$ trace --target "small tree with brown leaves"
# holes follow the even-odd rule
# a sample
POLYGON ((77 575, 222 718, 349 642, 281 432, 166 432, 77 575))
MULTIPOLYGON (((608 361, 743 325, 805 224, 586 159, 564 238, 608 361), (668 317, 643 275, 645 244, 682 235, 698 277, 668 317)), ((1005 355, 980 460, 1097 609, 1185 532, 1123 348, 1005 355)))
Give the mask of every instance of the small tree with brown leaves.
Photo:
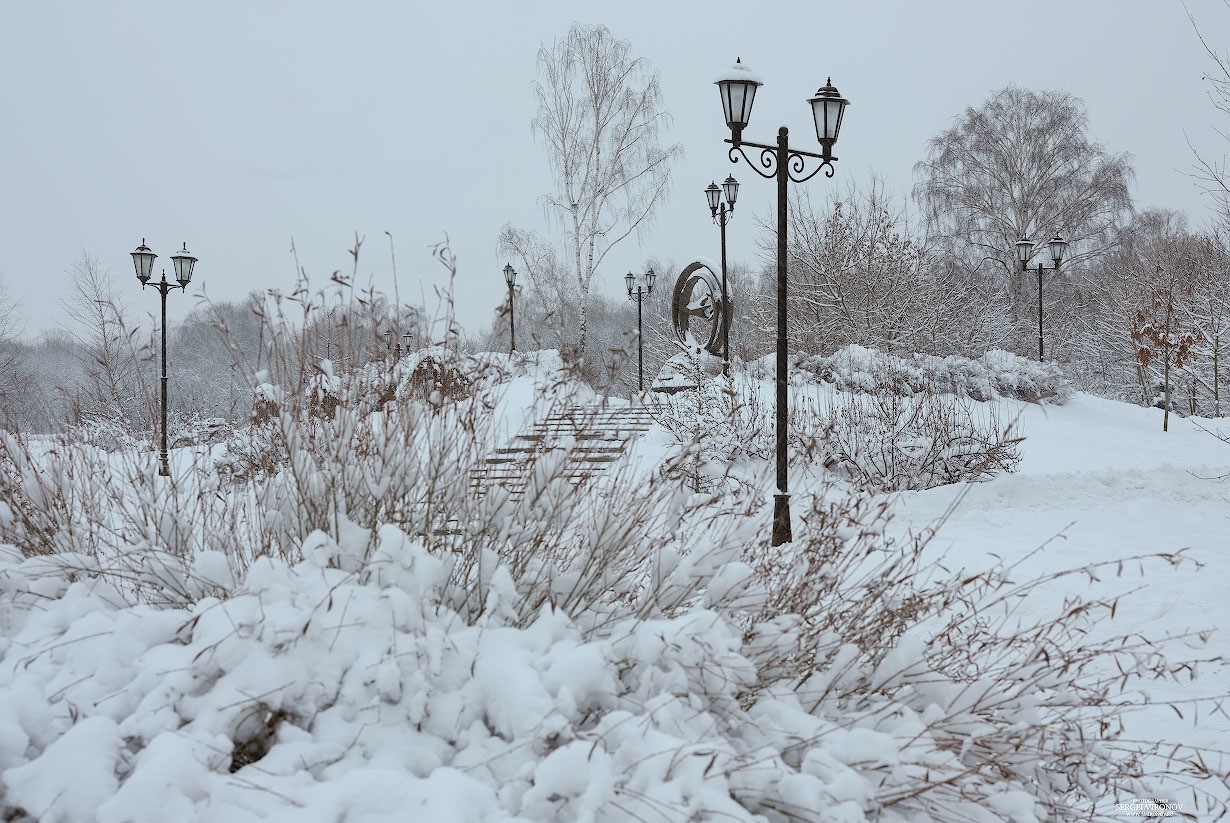
MULTIPOLYGON (((1145 374, 1159 357, 1163 374, 1164 409, 1163 431, 1168 431, 1168 422, 1171 403, 1171 370, 1182 370, 1194 352, 1194 347, 1204 339, 1201 331, 1182 322, 1182 314, 1176 310, 1176 294, 1180 289, 1173 275, 1164 278, 1165 285, 1151 289, 1147 305, 1137 310, 1132 322, 1131 337, 1136 344, 1139 367, 1145 374)), ((1155 272, 1160 278, 1168 273, 1159 262, 1155 272)))

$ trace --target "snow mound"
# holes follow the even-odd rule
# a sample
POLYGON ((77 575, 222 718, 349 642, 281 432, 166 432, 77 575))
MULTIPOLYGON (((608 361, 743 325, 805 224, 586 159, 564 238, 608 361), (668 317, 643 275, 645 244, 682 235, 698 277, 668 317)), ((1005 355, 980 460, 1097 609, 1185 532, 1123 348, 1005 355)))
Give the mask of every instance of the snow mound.
MULTIPOLYGON (((75 579, 51 563, 0 549, 0 816, 57 823, 143 821, 370 821, 416 819, 447 823, 530 821, 704 820, 763 821, 760 810, 789 807, 810 820, 861 821, 875 815, 878 796, 914 785, 926 775, 962 773, 957 755, 937 745, 917 713, 905 704, 836 719, 802 706, 798 694, 784 687, 746 698, 757 672, 729 615, 699 606, 673 617, 609 618, 600 631, 583 632, 571 617, 549 606, 521 625, 514 622, 516 592, 506 568, 492 574, 482 617, 469 623, 451 607, 446 592, 450 564, 392 526, 382 528, 370 565, 362 573, 334 567, 347 552, 317 532, 295 566, 262 557, 227 601, 207 598, 184 610, 124 605, 104 581, 75 579)), ((1021 787, 1005 780, 1002 801, 1016 820, 1035 820, 1021 787)), ((885 665, 906 672, 919 651, 907 637, 885 665)), ((736 563, 715 575, 716 590, 738 588, 747 569, 736 563)))

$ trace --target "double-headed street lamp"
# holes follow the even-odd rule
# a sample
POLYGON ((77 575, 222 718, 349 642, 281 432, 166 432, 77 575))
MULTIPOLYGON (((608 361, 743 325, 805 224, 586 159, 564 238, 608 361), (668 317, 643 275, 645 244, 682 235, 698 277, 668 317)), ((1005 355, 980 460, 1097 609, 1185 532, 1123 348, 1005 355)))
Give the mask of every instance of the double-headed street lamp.
MULTIPOLYGON (((170 476, 167 437, 168 379, 167 366, 167 327, 166 298, 170 289, 179 288, 186 292, 197 259, 188 252, 185 242, 182 249, 171 258, 178 284, 167 282, 165 267, 161 275, 161 281, 152 284, 161 297, 161 430, 159 475, 170 476)), ((157 256, 146 246, 144 238, 142 244, 131 253, 137 276, 141 283, 143 290, 150 280, 154 261, 157 256)))
POLYGON ((642 304, 652 291, 657 276, 651 267, 642 277, 642 282, 638 283, 636 276, 630 272, 625 275, 625 281, 629 298, 636 300, 638 327, 637 333, 638 353, 638 380, 639 392, 644 393, 643 370, 642 312, 642 304))
POLYGON ((728 176, 720 188, 712 182, 705 192, 714 222, 720 226, 721 244, 721 295, 723 307, 722 347, 723 355, 723 376, 729 375, 729 329, 731 316, 727 284, 726 226, 733 213, 738 192, 739 184, 732 176, 728 176))
POLYGON ((399 360, 404 353, 409 353, 412 336, 409 331, 402 332, 399 343, 397 333, 390 327, 384 334, 387 346, 394 360, 399 360))
POLYGON ((515 287, 516 273, 511 264, 506 264, 503 270, 504 276, 508 289, 508 299, 510 322, 510 356, 515 352, 515 327, 514 304, 514 291, 515 287))
MULTIPOLYGON (((1066 249, 1067 243, 1058 232, 1055 237, 1048 243, 1050 255, 1054 265, 1046 268, 1040 260, 1037 265, 1038 301, 1038 352, 1039 362, 1044 362, 1043 315, 1043 271, 1059 271, 1066 249)), ((1021 239, 1016 243, 1018 258, 1023 272, 1029 269, 1029 261, 1033 256, 1033 250, 1035 243, 1029 239, 1027 235, 1022 235, 1021 239)))
POLYGON ((834 174, 832 147, 837 141, 847 102, 831 84, 831 79, 809 99, 817 136, 823 152, 817 154, 789 148, 787 127, 779 127, 776 146, 743 141, 742 132, 748 123, 756 91, 763 84, 740 60, 717 79, 725 119, 731 131, 729 159, 737 164, 739 155, 762 177, 777 180, 777 320, 776 385, 777 493, 774 497, 774 509, 771 544, 777 546, 792 540, 787 481, 788 410, 787 303, 787 246, 788 182, 804 183, 823 169, 829 178, 834 174), (744 150, 744 146, 761 149, 759 163, 751 162, 744 150), (807 158, 820 160, 815 169, 806 172, 807 158))

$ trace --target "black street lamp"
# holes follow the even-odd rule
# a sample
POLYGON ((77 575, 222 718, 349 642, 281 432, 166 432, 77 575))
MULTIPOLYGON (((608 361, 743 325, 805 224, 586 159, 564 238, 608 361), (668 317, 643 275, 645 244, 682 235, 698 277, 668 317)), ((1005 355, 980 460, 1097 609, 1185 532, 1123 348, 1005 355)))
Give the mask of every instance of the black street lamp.
POLYGON ((721 294, 723 306, 722 348, 723 354, 723 376, 729 375, 729 329, 731 315, 727 283, 726 226, 733 213, 738 192, 739 184, 732 176, 728 176, 720 188, 712 182, 705 192, 714 222, 720 226, 721 244, 721 294))
MULTIPOLYGON (((167 436, 168 381, 167 362, 167 326, 166 299, 170 289, 179 288, 186 292, 197 258, 189 254, 185 242, 182 249, 171 258, 178 283, 169 283, 163 268, 160 282, 151 284, 161 295, 161 430, 159 475, 170 476, 167 436)), ((141 283, 143 290, 150 280, 153 264, 157 256, 146 246, 144 238, 142 244, 131 253, 137 276, 141 283)))
POLYGON ((657 276, 651 267, 643 276, 643 283, 637 283, 637 278, 630 272, 625 275, 625 280, 629 299, 635 299, 637 306, 637 313, 638 327, 637 332, 638 354, 638 380, 639 392, 644 393, 643 370, 642 312, 642 304, 652 291, 657 276))
MULTIPOLYGON (((1066 250, 1067 242, 1058 234, 1048 243, 1050 255, 1054 265, 1046 268, 1040 260, 1037 265, 1038 301, 1038 354, 1039 362, 1044 362, 1043 315, 1043 271, 1059 271, 1066 250)), ((1033 255, 1034 242, 1030 240, 1026 235, 1022 235, 1021 239, 1016 243, 1017 253, 1023 272, 1027 271, 1029 261, 1033 255)))
POLYGON ((510 264, 506 264, 503 271, 509 294, 508 298, 510 322, 510 356, 515 352, 515 326, 514 303, 514 290, 515 286, 516 272, 510 264))
POLYGON ((788 128, 779 127, 776 146, 743 141, 742 132, 748 123, 756 91, 763 84, 740 60, 717 79, 725 119, 731 131, 729 159, 736 164, 739 156, 762 177, 777 180, 777 366, 776 389, 777 491, 774 502, 771 545, 775 546, 792 541, 787 480, 788 407, 787 308, 787 236, 788 182, 806 182, 822 169, 830 179, 834 174, 832 149, 838 138, 845 110, 849 103, 829 81, 809 99, 817 136, 823 152, 817 154, 790 148, 788 140, 788 128), (753 163, 745 153, 744 146, 761 149, 760 163, 753 163), (815 169, 806 172, 807 158, 820 160, 815 169))
POLYGON ((404 331, 402 337, 403 351, 408 354, 411 350, 412 334, 408 331, 404 331))

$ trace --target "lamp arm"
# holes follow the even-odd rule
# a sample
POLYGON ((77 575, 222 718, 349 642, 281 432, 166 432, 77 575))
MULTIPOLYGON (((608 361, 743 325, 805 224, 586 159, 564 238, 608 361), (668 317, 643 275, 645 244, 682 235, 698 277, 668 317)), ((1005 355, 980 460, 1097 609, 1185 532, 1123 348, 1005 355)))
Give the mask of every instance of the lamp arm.
MULTIPOLYGON (((727 155, 733 164, 738 162, 736 151, 757 174, 769 180, 777 176, 777 147, 746 141, 736 144, 730 140, 725 140, 732 146, 727 155), (761 155, 759 164, 753 162, 744 151, 743 146, 748 146, 761 149, 761 155)), ((789 149, 787 173, 790 179, 797 183, 805 182, 824 169, 826 177, 833 177, 835 173, 832 161, 838 159, 827 152, 820 154, 794 149, 789 149), (822 161, 811 171, 806 173, 806 162, 808 158, 822 161)))
POLYGON ((738 163, 738 157, 742 156, 744 161, 759 175, 766 179, 774 179, 777 174, 777 152, 776 148, 753 143, 742 143, 740 144, 732 144, 732 148, 728 152, 728 157, 732 163, 738 163), (743 149, 744 144, 750 146, 761 149, 761 156, 759 164, 753 162, 743 149))
POLYGON ((790 149, 788 169, 790 179, 794 182, 799 183, 806 182, 824 169, 826 177, 832 178, 835 173, 835 169, 831 161, 837 158, 792 150, 790 149), (813 170, 804 174, 806 167, 805 158, 821 159, 821 163, 813 170))

